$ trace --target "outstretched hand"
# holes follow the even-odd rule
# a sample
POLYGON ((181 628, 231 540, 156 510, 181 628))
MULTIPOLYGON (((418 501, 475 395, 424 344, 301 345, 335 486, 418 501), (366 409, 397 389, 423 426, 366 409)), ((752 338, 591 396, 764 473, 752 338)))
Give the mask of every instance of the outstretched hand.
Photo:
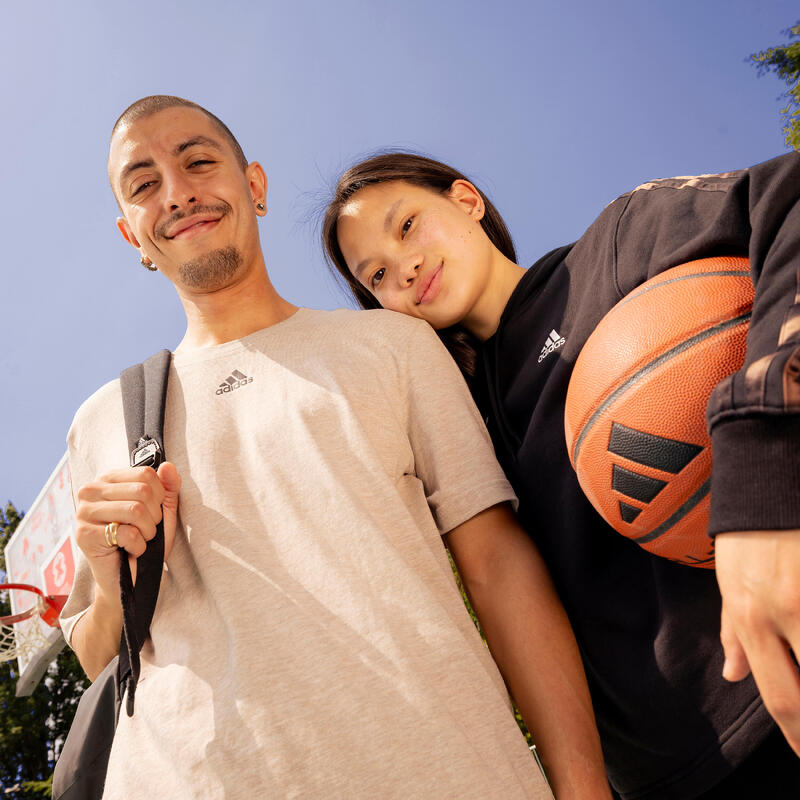
POLYGON ((746 677, 751 671, 767 708, 781 729, 791 747, 800 756, 800 676, 793 655, 800 656, 800 530, 756 531, 723 533, 716 536, 716 571, 722 597, 721 639, 725 653, 723 677, 730 681, 737 681, 746 677))

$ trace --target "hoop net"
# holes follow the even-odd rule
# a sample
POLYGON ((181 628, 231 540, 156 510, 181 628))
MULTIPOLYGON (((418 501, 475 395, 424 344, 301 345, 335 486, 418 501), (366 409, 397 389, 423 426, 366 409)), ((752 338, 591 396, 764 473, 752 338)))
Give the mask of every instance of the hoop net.
POLYGON ((18 613, 0 617, 0 663, 18 658, 29 659, 40 649, 47 647, 48 641, 39 622, 40 618, 51 627, 58 627, 57 616, 66 598, 45 596, 37 587, 23 584, 0 584, 0 592, 12 590, 20 592, 30 604, 28 608, 18 613))

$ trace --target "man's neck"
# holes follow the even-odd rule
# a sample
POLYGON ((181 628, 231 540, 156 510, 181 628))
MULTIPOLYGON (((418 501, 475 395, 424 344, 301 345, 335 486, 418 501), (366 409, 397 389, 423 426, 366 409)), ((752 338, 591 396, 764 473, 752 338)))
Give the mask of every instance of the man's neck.
POLYGON ((185 352, 238 339, 287 319, 299 309, 280 296, 273 287, 264 268, 250 271, 239 280, 223 288, 210 292, 196 292, 180 287, 177 292, 183 304, 187 319, 187 332, 175 352, 185 352))

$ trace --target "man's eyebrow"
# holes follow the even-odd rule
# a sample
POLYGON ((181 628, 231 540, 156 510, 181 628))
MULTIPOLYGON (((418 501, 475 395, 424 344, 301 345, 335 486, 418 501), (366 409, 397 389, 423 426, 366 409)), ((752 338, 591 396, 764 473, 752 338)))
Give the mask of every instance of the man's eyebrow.
POLYGON ((154 163, 152 159, 146 159, 127 164, 121 171, 120 176, 120 181, 122 181, 130 174, 138 169, 150 167, 154 166, 154 163))
POLYGON ((199 135, 177 145, 173 151, 173 155, 176 156, 193 146, 200 145, 206 145, 214 148, 221 152, 223 148, 220 143, 215 140, 205 136, 199 135))
MULTIPOLYGON (((173 150, 173 155, 176 156, 193 146, 200 145, 206 145, 214 148, 219 151, 223 149, 220 143, 215 140, 205 136, 199 135, 177 145, 173 150)), ((154 161, 151 159, 145 159, 129 163, 121 170, 120 177, 120 181, 122 181, 135 171, 142 168, 149 168, 154 166, 154 161)))

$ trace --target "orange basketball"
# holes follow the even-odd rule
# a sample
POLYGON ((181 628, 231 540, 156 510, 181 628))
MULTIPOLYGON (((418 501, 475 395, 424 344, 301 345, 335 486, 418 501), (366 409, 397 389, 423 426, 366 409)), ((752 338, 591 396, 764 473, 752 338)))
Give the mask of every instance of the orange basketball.
POLYGON ((711 392, 722 379, 742 367, 754 292, 747 258, 727 257, 701 259, 670 269, 639 286, 606 314, 585 344, 577 360, 566 397, 565 430, 570 459, 586 497, 612 527, 652 553, 683 564, 711 568, 714 563, 713 543, 707 535, 710 500, 711 442, 706 427, 705 410, 711 392))

